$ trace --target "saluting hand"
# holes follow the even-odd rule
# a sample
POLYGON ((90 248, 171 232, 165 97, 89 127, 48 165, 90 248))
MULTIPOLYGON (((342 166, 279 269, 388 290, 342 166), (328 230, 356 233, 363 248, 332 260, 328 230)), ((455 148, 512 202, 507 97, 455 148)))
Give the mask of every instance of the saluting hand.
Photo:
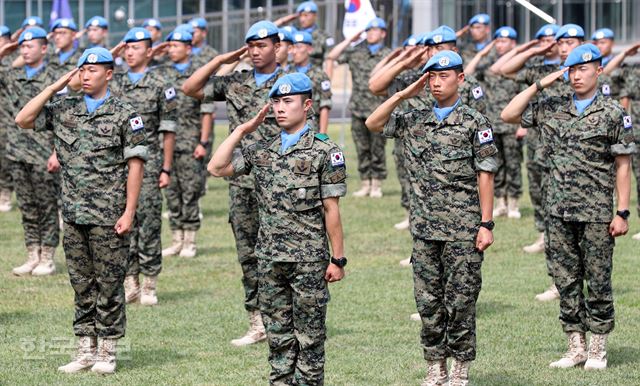
POLYGON ((425 87, 429 76, 429 72, 426 72, 416 81, 403 90, 397 93, 399 97, 404 100, 412 98, 418 95, 425 87))
POLYGON ((152 56, 157 57, 155 56, 160 56, 164 55, 165 51, 169 46, 169 42, 163 42, 153 47, 152 48, 152 56))
POLYGON ((527 42, 525 43, 516 47, 515 49, 518 54, 523 52, 538 44, 539 42, 539 40, 538 39, 534 39, 527 42))
POLYGON ((230 64, 235 62, 248 50, 248 46, 245 45, 240 48, 234 51, 229 52, 218 56, 218 60, 223 64, 230 64))
POLYGON ((11 53, 17 49, 18 47, 18 41, 13 41, 15 42, 11 42, 4 45, 0 49, 0 57, 3 57, 11 53))
POLYGON ((566 72, 570 69, 567 67, 560 70, 551 73, 540 80, 540 84, 541 84, 543 88, 547 88, 549 86, 554 82, 563 76, 565 72, 566 72))
POLYGON ((126 45, 127 44, 123 41, 121 41, 114 47, 110 50, 111 53, 114 58, 120 56, 126 45))
POLYGON ((531 48, 531 51, 535 57, 536 56, 543 55, 549 51, 552 47, 556 45, 556 41, 552 42, 551 42, 540 45, 536 47, 531 48))
POLYGON ((625 56, 633 56, 637 54, 639 49, 640 49, 640 43, 637 43, 635 44, 626 50, 625 51, 625 56))
POLYGON ((483 48, 479 53, 482 57, 484 57, 488 55, 495 45, 496 44, 496 40, 493 40, 483 48))
POLYGON ((459 38, 464 35, 469 31, 470 27, 469 25, 465 25, 464 27, 457 31, 456 32, 456 38, 459 38))
POLYGON ((49 86, 49 90, 50 89, 55 93, 56 93, 64 89, 78 72, 80 68, 74 68, 74 69, 65 74, 56 81, 56 82, 49 86))
POLYGON ((263 106, 256 116, 247 122, 244 123, 237 127, 236 130, 240 130, 244 135, 254 132, 258 127, 264 120, 272 104, 268 103, 263 106))

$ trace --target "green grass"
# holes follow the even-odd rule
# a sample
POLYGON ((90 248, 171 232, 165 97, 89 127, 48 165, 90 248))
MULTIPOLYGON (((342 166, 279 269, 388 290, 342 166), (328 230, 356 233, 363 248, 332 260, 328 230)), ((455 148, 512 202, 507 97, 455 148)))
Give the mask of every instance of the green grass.
MULTIPOLYGON (((119 362, 116 376, 103 377, 88 373, 69 375, 58 374, 55 368, 67 362, 68 356, 58 354, 49 346, 55 338, 72 338, 73 297, 60 248, 57 253, 58 275, 44 278, 15 278, 9 270, 23 262, 25 254, 18 211, 0 215, 1 234, 0 243, 0 384, 48 385, 53 384, 180 384, 253 385, 266 384, 268 379, 267 346, 263 344, 242 348, 231 347, 229 341, 243 334, 247 327, 240 276, 232 235, 227 220, 227 186, 225 181, 210 179, 208 193, 203 202, 205 219, 198 235, 199 254, 195 259, 167 258, 159 282, 159 306, 151 308, 134 305, 127 308, 128 326, 125 342, 130 349, 119 362)), ((522 203, 523 220, 498 220, 494 244, 486 254, 483 270, 483 288, 478 304, 478 357, 471 370, 473 385, 640 385, 640 300, 637 281, 638 242, 626 237, 619 239, 615 250, 614 283, 617 325, 609 344, 609 370, 600 373, 586 372, 581 369, 561 370, 549 369, 547 364, 564 353, 565 339, 558 321, 558 302, 543 304, 534 301, 533 296, 548 285, 543 256, 522 254, 521 247, 535 239, 530 202, 526 196, 522 203)), ((419 342, 419 323, 408 320, 414 309, 411 269, 398 266, 398 261, 408 256, 411 249, 410 233, 393 230, 392 225, 403 217, 389 142, 387 146, 390 175, 384 186, 385 197, 380 200, 345 198, 342 203, 346 250, 349 261, 345 281, 331 285, 332 300, 329 304, 326 379, 329 385, 417 385, 424 378, 425 366, 419 342)), ((346 146, 352 192, 358 185, 353 143, 347 133, 346 146)), ((216 128, 218 144, 227 130, 221 126, 216 128)), ((640 231, 635 213, 630 231, 640 231)), ((331 128, 332 138, 339 138, 339 125, 331 128)), ((170 238, 166 223, 162 238, 167 244, 170 238)))

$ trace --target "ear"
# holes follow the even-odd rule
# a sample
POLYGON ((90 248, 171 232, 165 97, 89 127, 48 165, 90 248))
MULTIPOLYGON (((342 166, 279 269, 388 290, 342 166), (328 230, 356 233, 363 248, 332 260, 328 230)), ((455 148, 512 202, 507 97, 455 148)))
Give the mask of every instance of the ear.
POLYGON ((604 69, 603 69, 602 65, 598 65, 596 71, 596 76, 600 76, 603 72, 604 69))
POLYGON ((304 107, 305 112, 309 110, 312 106, 313 102, 312 98, 309 98, 305 100, 303 105, 304 107))
POLYGON ((113 70, 111 69, 107 69, 106 72, 105 77, 107 81, 110 81, 112 79, 113 75, 113 70))
POLYGON ((146 58, 151 58, 152 56, 152 47, 150 46, 148 47, 147 47, 145 55, 146 58))
POLYGON ((460 85, 464 82, 465 78, 465 76, 464 72, 460 72, 462 73, 457 74, 457 81, 458 85, 460 85))

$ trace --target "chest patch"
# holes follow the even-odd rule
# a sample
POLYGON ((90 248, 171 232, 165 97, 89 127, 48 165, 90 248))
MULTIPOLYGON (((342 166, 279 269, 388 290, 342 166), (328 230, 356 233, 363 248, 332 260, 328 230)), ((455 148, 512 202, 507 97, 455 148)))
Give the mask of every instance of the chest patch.
POLYGON ((295 161, 294 172, 296 174, 305 175, 309 175, 311 172, 311 162, 306 160, 297 160, 295 161))

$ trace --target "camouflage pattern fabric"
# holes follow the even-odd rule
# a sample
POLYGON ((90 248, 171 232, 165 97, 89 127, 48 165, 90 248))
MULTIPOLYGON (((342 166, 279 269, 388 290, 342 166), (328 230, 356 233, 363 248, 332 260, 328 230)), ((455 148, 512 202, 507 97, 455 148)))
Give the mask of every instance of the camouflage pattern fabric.
MULTIPOLYGON (((327 32, 321 29, 316 25, 311 32, 312 40, 313 51, 311 53, 310 57, 312 65, 322 69, 324 60, 328 54, 335 44, 334 38, 327 32)), ((296 25, 295 28, 300 30, 299 26, 296 25)))
MULTIPOLYGON (((621 85, 620 97, 630 98, 630 112, 634 122, 640 122, 640 66, 636 65, 625 66, 624 65, 620 75, 621 85)), ((633 157, 633 170, 636 180, 637 196, 637 212, 640 216, 640 155, 636 154, 633 157)), ((634 127, 634 134, 635 138, 640 138, 640 125, 636 124, 634 127)))
POLYGON ((312 91, 313 109, 313 118, 315 122, 318 128, 320 111, 323 108, 328 108, 330 111, 332 107, 332 101, 331 82, 328 76, 321 67, 313 66, 307 71, 306 75, 311 79, 313 87, 312 91))
POLYGON ((365 124, 366 118, 360 118, 352 115, 351 124, 351 131, 354 142, 357 155, 359 175, 361 180, 376 179, 383 180, 387 178, 386 155, 385 149, 386 139, 382 134, 369 131, 365 124))
POLYGON ((165 191, 165 195, 169 212, 169 222, 171 230, 184 230, 195 231, 199 230, 201 224, 199 216, 199 200, 201 196, 201 186, 203 182, 202 175, 202 171, 205 167, 205 159, 195 159, 192 153, 180 152, 174 154, 173 165, 170 184, 165 191))
POLYGON ((522 181, 521 164, 523 160, 522 141, 516 138, 515 133, 496 133, 494 136, 495 143, 498 150, 498 155, 497 159, 498 165, 498 169, 495 175, 494 184, 494 193, 495 197, 521 198, 522 192, 522 181))
POLYGON ((217 50, 205 43, 202 47, 200 52, 197 55, 192 53, 192 66, 197 69, 207 63, 219 54, 217 50))

